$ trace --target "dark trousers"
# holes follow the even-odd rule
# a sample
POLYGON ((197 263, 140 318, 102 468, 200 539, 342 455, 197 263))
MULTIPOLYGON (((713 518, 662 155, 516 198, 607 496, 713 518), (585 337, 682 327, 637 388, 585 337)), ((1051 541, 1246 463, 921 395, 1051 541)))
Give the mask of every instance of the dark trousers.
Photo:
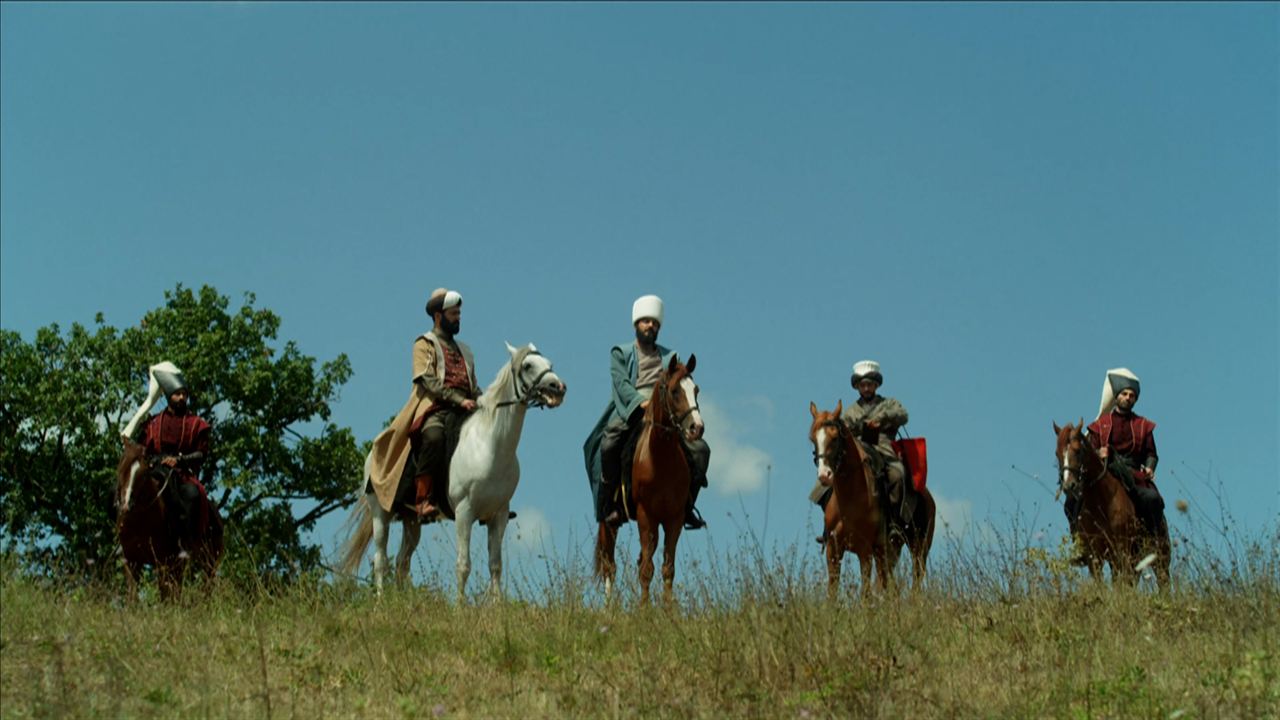
MULTIPOLYGON (((621 421, 615 418, 606 425, 601 442, 601 464, 602 486, 599 496, 598 519, 603 520, 612 508, 614 493, 621 483, 624 458, 637 440, 643 424, 643 413, 637 410, 628 421, 621 421)), ((691 477, 690 504, 694 503, 701 489, 707 486, 707 470, 709 466, 710 452, 709 445, 701 438, 691 441, 681 433, 681 440, 691 477)))
POLYGON ((459 409, 448 407, 436 411, 427 418, 419 432, 418 443, 414 458, 414 467, 415 475, 428 475, 432 478, 431 501, 439 506, 439 500, 447 497, 449 460, 457 445, 462 424, 468 414, 459 409))
POLYGON ((170 477, 166 494, 166 503, 171 510, 170 517, 171 528, 185 550, 192 550, 199 534, 199 517, 201 494, 196 485, 183 479, 175 472, 170 477))

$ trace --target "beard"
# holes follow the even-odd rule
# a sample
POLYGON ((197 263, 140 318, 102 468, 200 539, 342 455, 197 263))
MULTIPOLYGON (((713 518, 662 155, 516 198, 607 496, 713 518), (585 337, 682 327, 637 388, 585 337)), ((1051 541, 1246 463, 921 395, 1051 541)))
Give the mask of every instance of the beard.
POLYGON ((441 324, 442 329, 451 336, 458 334, 460 327, 460 320, 452 322, 446 319, 442 319, 441 324))
POLYGON ((646 345, 651 345, 656 343, 656 339, 658 335, 658 331, 656 328, 652 328, 645 332, 638 328, 637 327, 635 332, 637 341, 646 345))

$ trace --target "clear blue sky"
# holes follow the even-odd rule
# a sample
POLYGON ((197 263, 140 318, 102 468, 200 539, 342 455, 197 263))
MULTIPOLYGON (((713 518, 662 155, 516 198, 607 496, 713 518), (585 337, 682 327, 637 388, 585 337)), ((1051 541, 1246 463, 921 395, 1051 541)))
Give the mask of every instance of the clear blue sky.
MULTIPOLYGON (((608 399, 608 347, 629 340, 631 300, 653 291, 668 303, 661 340, 684 354, 696 352, 714 459, 703 507, 712 529, 686 536, 690 549, 728 548, 747 537, 816 554, 807 404, 851 400, 850 365, 870 357, 883 363, 886 393, 909 407, 911 432, 929 438, 932 486, 957 531, 1022 516, 1053 537, 1066 531, 1048 490, 1054 478, 1051 423, 1093 418, 1105 369, 1127 365, 1144 381, 1139 411, 1157 421, 1162 492, 1216 514, 1214 495, 1199 477, 1223 482, 1234 519, 1250 534, 1274 526, 1280 505, 1277 447, 1280 206, 1277 11, 1276 4, 689 5, 5 4, 0 9, 0 323, 28 337, 49 322, 133 324, 177 283, 212 285, 235 301, 247 290, 283 318, 282 336, 322 360, 345 351, 355 366, 333 418, 369 440, 408 395, 411 340, 429 325, 421 307, 432 287, 449 286, 465 295, 463 329, 486 385, 505 358, 502 341, 537 343, 570 386, 565 407, 530 416, 521 448, 521 544, 544 532, 562 561, 585 559, 592 530, 580 445, 608 399)), ((441 560, 449 533, 434 530, 423 563, 441 560)), ((327 546, 339 530, 336 517, 320 526, 327 546)))

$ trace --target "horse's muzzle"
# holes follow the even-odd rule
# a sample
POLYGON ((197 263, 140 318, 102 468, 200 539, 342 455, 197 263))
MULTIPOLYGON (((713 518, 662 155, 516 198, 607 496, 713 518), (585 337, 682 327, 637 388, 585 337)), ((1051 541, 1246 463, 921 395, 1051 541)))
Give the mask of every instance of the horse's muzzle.
POLYGON ((562 404, 567 393, 567 385, 559 381, 551 381, 543 385, 539 390, 539 394, 544 404, 548 407, 552 408, 557 407, 562 404))

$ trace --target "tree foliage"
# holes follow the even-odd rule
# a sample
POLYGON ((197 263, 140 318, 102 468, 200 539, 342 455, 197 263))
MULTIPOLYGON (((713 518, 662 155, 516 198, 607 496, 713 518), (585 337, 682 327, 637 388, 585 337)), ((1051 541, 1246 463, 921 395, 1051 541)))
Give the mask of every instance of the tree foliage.
POLYGON ((165 304, 145 314, 137 326, 117 330, 98 315, 91 330, 76 322, 65 334, 57 324, 39 329, 30 343, 11 330, 0 330, 0 533, 38 569, 49 573, 113 571, 115 540, 109 513, 120 449, 119 432, 145 397, 149 365, 168 359, 181 368, 192 391, 191 408, 212 424, 212 459, 206 461, 202 479, 227 523, 228 555, 224 567, 231 575, 288 580, 320 566, 321 548, 305 544, 302 537, 320 518, 352 501, 351 483, 361 472, 363 454, 350 430, 331 423, 331 406, 352 371, 346 355, 321 363, 301 352, 293 341, 277 343, 280 317, 256 306, 251 293, 238 310, 230 311, 228 299, 206 285, 197 292, 179 285, 165 294, 165 304))

